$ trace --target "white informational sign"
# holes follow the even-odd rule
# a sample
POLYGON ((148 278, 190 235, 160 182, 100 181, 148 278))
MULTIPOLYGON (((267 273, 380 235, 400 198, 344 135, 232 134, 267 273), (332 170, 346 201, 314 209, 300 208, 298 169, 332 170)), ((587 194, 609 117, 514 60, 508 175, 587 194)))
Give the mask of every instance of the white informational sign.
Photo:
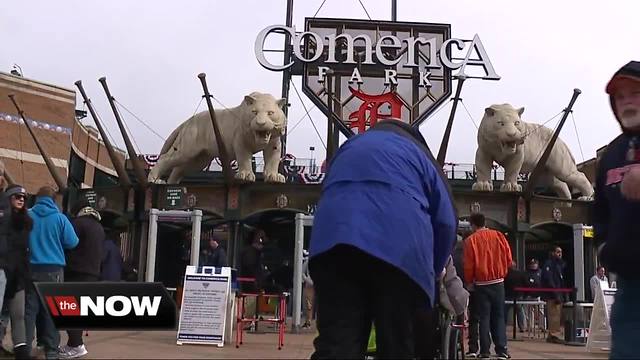
POLYGON ((615 296, 617 289, 603 288, 599 286, 597 292, 590 323, 587 342, 587 351, 591 352, 598 351, 610 351, 610 343, 611 333, 610 320, 611 308, 614 302, 615 296))
POLYGON ((177 335, 177 344, 189 343, 196 344, 210 344, 222 347, 224 343, 225 328, 227 317, 228 298, 230 293, 231 273, 231 268, 227 267, 221 268, 187 266, 184 281, 179 323, 177 335))

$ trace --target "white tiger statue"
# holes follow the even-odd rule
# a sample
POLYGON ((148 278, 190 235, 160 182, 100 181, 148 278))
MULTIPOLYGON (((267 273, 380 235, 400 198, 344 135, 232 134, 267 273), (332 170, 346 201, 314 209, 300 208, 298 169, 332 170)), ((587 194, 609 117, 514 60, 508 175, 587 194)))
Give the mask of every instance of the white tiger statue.
MULTIPOLYGON (((287 123, 282 107, 287 105, 285 99, 278 100, 269 94, 254 92, 244 97, 241 104, 235 108, 214 110, 217 122, 229 157, 228 161, 237 160, 238 168, 235 178, 241 181, 251 182, 255 181, 255 175, 252 170, 252 155, 263 150, 264 162, 264 182, 285 183, 285 177, 278 173, 281 153, 281 145, 280 138, 284 133, 287 123)), ((148 175, 148 181, 154 183, 164 183, 164 177, 169 173, 167 183, 176 184, 180 182, 187 171, 199 171, 207 167, 215 157, 219 156, 218 146, 209 112, 203 111, 191 117, 174 130, 164 144, 157 162, 148 175)))
MULTIPOLYGON (((517 109, 508 104, 496 104, 486 108, 478 130, 477 138, 478 146, 476 153, 475 162, 477 178, 471 189, 481 191, 493 191, 491 176, 492 166, 495 161, 505 169, 505 178, 500 190, 507 192, 520 192, 523 188, 517 183, 519 173, 528 174, 534 169, 551 138, 553 134, 552 130, 540 124, 528 123, 521 119, 524 108, 517 109)), ((552 149, 539 184, 550 186, 561 199, 572 199, 569 186, 581 193, 581 200, 592 200, 594 189, 585 175, 577 170, 575 161, 568 147, 559 137, 552 149)))

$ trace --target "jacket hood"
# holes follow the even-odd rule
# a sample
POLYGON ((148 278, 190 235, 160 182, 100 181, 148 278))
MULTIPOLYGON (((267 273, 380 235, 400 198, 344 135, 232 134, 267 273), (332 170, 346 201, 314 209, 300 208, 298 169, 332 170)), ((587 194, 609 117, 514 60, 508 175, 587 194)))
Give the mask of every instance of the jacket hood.
POLYGON ((640 61, 631 61, 619 69, 612 77, 608 83, 605 90, 610 97, 610 104, 613 112, 616 119, 620 124, 622 129, 624 133, 640 134, 640 129, 627 129, 623 127, 617 114, 614 98, 615 91, 621 80, 625 79, 629 79, 634 80, 640 82, 640 61))
POLYGON ((60 211, 53 199, 49 197, 39 197, 36 201, 35 205, 31 209, 32 212, 39 217, 45 217, 54 214, 60 213, 60 211))

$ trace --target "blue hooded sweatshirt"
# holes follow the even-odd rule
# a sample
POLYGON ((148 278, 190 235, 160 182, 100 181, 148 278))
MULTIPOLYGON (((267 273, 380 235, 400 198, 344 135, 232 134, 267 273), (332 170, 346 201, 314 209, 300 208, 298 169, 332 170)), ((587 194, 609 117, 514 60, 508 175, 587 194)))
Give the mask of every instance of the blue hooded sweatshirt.
POLYGON ((33 220, 33 228, 30 234, 29 243, 31 255, 30 261, 32 265, 50 265, 62 267, 66 265, 64 251, 66 249, 71 249, 77 246, 79 241, 72 225, 66 216, 61 213, 54 201, 49 197, 43 196, 37 198, 35 205, 29 210, 29 214, 33 220))
MULTIPOLYGON (((457 217, 447 183, 421 135, 415 135, 417 142, 408 135, 404 136, 395 131, 380 131, 381 126, 376 126, 364 133, 353 137, 343 144, 332 160, 323 185, 323 192, 315 213, 310 246, 311 259, 341 244, 351 245, 398 268, 411 278, 428 295, 432 305, 436 297, 435 278, 442 272, 456 240, 457 217), (423 143, 422 149, 417 143, 423 143)), ((390 123, 392 127, 400 124, 390 123)))

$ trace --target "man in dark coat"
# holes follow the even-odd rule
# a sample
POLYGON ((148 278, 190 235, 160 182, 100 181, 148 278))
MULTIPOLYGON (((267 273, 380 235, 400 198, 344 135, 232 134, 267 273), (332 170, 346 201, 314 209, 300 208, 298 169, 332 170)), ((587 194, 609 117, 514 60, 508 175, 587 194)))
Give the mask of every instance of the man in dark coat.
POLYGON ((209 241, 208 247, 201 252, 199 266, 227 267, 227 255, 225 249, 220 246, 216 238, 211 238, 209 241))
POLYGON ((640 61, 631 61, 618 70, 613 76, 606 87, 613 113, 623 132, 608 145, 598 163, 596 178, 593 221, 595 242, 604 243, 600 257, 603 265, 611 272, 617 275, 616 281, 618 290, 611 311, 611 358, 638 358, 637 341, 640 337, 640 314, 637 310, 637 305, 640 301, 640 273, 638 269, 638 259, 640 259, 640 225, 638 221, 640 210, 640 61))
MULTIPOLYGON (((547 310, 549 326, 549 333, 547 341, 554 343, 563 343, 560 333, 561 329, 562 307, 566 300, 566 293, 560 292, 555 292, 551 293, 545 293, 544 297, 547 302, 547 310)), ((565 288, 564 276, 564 272, 566 264, 562 259, 562 249, 559 247, 555 247, 550 258, 544 265, 542 271, 542 286, 545 288, 551 288, 556 289, 561 288, 565 288)))
MULTIPOLYGON (((78 246, 72 250, 68 251, 66 255, 67 265, 65 268, 65 281, 72 282, 92 282, 99 281, 101 273, 101 267, 105 234, 103 227, 100 222, 101 218, 100 213, 89 205, 88 201, 82 200, 72 208, 72 214, 76 217, 71 221, 79 240, 78 246)), ((68 344, 60 350, 61 357, 70 358, 74 358, 86 355, 87 351, 82 338, 83 330, 68 330, 68 344)))

